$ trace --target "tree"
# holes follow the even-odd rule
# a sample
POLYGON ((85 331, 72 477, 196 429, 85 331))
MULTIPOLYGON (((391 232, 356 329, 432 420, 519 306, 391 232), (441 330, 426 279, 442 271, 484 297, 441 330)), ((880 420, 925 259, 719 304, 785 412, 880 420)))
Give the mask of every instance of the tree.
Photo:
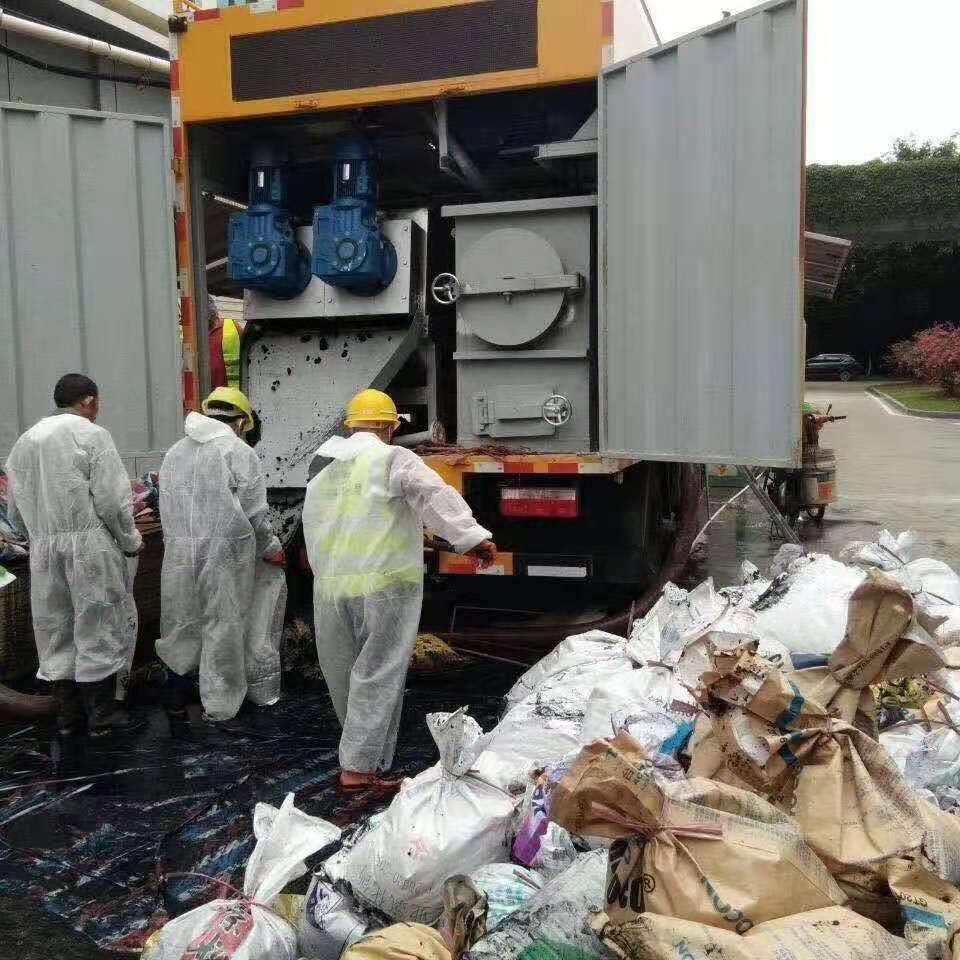
POLYGON ((891 153, 891 159, 896 162, 929 159, 957 159, 960 154, 960 145, 958 145, 958 133, 938 143, 928 139, 920 141, 914 135, 898 138, 894 141, 891 153))

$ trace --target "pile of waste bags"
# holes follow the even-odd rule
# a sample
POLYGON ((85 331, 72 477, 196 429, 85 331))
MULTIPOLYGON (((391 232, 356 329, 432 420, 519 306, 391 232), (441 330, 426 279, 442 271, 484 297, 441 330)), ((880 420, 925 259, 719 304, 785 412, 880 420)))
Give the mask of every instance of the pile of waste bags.
POLYGON ((255 960, 570 960, 765 960, 771 956, 802 960, 958 960, 960 954, 960 577, 939 561, 912 557, 913 537, 883 532, 874 543, 852 543, 837 559, 784 548, 767 576, 745 563, 741 583, 719 589, 709 580, 690 591, 671 585, 626 637, 594 631, 570 637, 523 675, 508 693, 501 721, 485 733, 464 709, 426 717, 441 759, 405 784, 387 809, 344 834, 285 803, 280 812, 258 807, 257 845, 243 890, 172 921, 161 933, 153 960, 206 954, 255 960), (285 882, 304 872, 303 859, 331 843, 336 847, 320 861, 293 923, 277 898, 285 882))
POLYGON ((0 469, 0 563, 11 563, 25 559, 28 555, 28 545, 22 530, 13 522, 8 512, 8 477, 4 471, 0 469))

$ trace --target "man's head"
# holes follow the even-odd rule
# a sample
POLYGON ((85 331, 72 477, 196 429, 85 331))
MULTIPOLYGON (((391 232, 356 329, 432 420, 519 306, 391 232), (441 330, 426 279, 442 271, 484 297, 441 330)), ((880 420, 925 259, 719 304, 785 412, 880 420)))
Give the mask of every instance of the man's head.
POLYGON ((83 374, 75 373, 70 373, 61 377, 55 386, 53 395, 55 406, 60 410, 69 410, 95 423, 100 411, 99 392, 97 385, 93 380, 83 374))
POLYGON ((373 433, 386 443, 390 442, 399 424, 399 417, 393 400, 386 394, 377 390, 370 389, 359 392, 348 404, 344 425, 352 431, 373 433))
POLYGON ((255 427, 253 410, 249 400, 239 389, 228 387, 218 387, 203 401, 202 408, 204 415, 227 425, 235 432, 238 437, 242 437, 255 427))

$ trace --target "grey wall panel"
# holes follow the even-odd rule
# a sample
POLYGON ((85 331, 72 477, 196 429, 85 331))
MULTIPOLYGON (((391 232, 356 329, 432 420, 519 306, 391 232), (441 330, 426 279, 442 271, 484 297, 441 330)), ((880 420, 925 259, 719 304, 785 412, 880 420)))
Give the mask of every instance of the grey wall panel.
POLYGON ((181 359, 176 312, 168 126, 164 122, 149 118, 0 103, 0 398, 5 414, 0 420, 0 457, 4 457, 20 432, 51 409, 52 385, 63 372, 86 371, 100 384, 104 400, 103 424, 112 432, 119 448, 127 456, 163 449, 179 436, 181 415, 181 359))
MULTIPOLYGON (((37 68, 0 53, 0 100, 30 104, 119 112, 138 115, 170 118, 170 95, 167 89, 77 77, 69 77, 37 68)), ((80 51, 21 36, 7 31, 0 31, 0 43, 48 64, 109 75, 139 76, 137 68, 80 51)))
MULTIPOLYGON (((7 61, 8 89, 0 89, 1 99, 34 104, 45 104, 76 108, 95 109, 99 108, 97 82, 90 79, 65 76, 22 63, 12 58, 3 57, 7 61)), ((40 61, 84 71, 94 71, 96 58, 83 51, 62 47, 31 38, 4 31, 2 35, 4 45, 40 61)))
POLYGON ((802 279, 803 75, 805 0, 776 0, 711 28, 608 69, 601 77, 601 198, 600 253, 602 284, 600 303, 601 447, 605 452, 679 461, 790 464, 798 457, 802 379, 802 279))

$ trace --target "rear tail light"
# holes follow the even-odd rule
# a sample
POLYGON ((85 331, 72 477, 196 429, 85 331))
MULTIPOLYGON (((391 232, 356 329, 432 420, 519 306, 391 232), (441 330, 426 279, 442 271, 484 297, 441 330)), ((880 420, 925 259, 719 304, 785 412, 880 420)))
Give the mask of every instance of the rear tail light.
POLYGON ((574 518, 579 517, 579 500, 577 488, 564 487, 505 487, 501 489, 500 504, 500 514, 505 517, 574 518))

